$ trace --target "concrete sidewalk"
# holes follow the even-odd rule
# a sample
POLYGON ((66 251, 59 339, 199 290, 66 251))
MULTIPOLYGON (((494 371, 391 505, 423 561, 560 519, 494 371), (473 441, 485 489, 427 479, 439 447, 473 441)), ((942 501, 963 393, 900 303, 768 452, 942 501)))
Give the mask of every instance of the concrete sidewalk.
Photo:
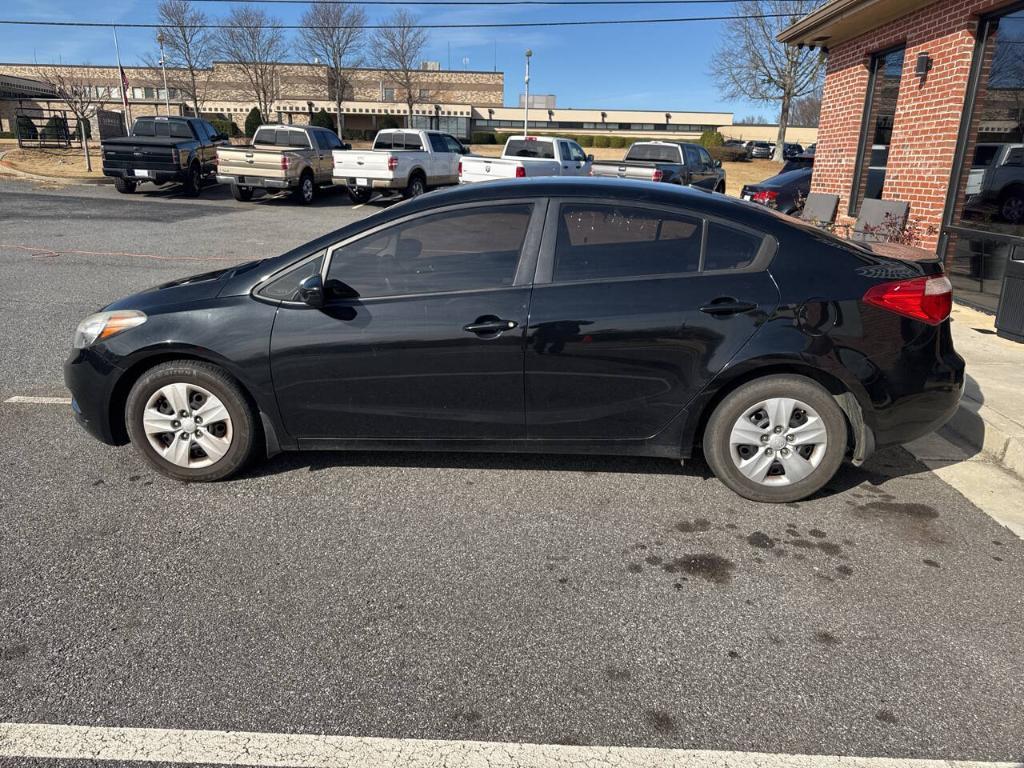
POLYGON ((967 384, 960 408, 946 427, 962 444, 980 451, 1009 471, 1024 479, 1024 349, 1024 345, 996 336, 993 316, 965 307, 954 304, 952 329, 955 347, 967 362, 967 384))

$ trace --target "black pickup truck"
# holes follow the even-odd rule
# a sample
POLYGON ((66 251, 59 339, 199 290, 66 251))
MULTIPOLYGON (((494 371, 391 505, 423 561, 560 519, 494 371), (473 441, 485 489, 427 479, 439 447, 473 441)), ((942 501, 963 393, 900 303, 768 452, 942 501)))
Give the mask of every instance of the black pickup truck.
POLYGON ((595 176, 650 180, 658 182, 697 186, 716 192, 725 192, 725 173, 720 161, 713 160, 707 150, 699 145, 680 142, 658 141, 636 142, 630 147, 622 161, 597 161, 592 164, 591 175, 595 176))
POLYGON ((228 138, 219 132, 208 121, 196 118, 156 116, 138 118, 132 126, 131 136, 107 139, 102 142, 103 174, 114 178, 117 190, 122 193, 133 193, 140 182, 150 182, 160 185, 179 182, 188 196, 199 196, 203 180, 216 175, 216 147, 228 143, 228 138))

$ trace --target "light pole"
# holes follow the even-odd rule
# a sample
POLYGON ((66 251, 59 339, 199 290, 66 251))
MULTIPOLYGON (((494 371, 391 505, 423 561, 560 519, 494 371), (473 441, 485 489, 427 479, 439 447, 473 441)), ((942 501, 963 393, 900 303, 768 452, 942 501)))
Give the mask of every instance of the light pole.
POLYGON ((532 50, 528 48, 525 52, 525 74, 524 83, 525 87, 524 110, 524 139, 529 133, 528 125, 529 111, 529 93, 530 71, 530 60, 532 56, 532 50))
POLYGON ((156 38, 160 49, 160 64, 163 76, 165 103, 165 107, 167 111, 167 115, 170 116, 169 97, 166 74, 164 48, 165 37, 162 31, 159 31, 156 38))

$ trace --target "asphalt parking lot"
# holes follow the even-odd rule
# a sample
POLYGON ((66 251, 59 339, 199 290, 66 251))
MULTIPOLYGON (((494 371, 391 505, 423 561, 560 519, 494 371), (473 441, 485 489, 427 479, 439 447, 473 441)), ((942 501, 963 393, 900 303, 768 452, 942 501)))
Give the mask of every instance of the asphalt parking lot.
POLYGON ((79 319, 121 295, 176 277, 282 251, 374 211, 332 191, 306 209, 282 199, 237 203, 224 188, 208 189, 198 201, 159 191, 121 197, 108 187, 49 188, 0 181, 0 310, 5 337, 0 385, 0 722, 339 734, 361 736, 977 760, 1024 760, 1024 544, 899 448, 880 452, 863 468, 844 467, 825 494, 797 505, 759 505, 732 495, 700 466, 645 459, 352 453, 284 455, 217 485, 185 486, 157 476, 130 450, 103 447, 76 426, 66 405, 3 402, 13 396, 65 397, 60 369, 79 319))

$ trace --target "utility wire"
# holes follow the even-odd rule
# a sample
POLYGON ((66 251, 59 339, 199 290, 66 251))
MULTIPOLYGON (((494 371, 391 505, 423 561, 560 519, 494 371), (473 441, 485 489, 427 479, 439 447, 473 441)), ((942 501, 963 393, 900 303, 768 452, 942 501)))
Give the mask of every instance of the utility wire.
MULTIPOLYGON (((318 29, 342 30, 359 29, 375 30, 380 29, 478 29, 575 26, 668 24, 728 20, 743 18, 790 18, 792 14, 777 13, 773 14, 749 14, 742 17, 732 16, 709 16, 644 19, 511 22, 501 23, 417 24, 400 26, 385 24, 318 26, 318 29)), ((156 23, 126 23, 69 21, 17 20, 0 19, 0 25, 17 25, 32 26, 137 29, 161 29, 169 25, 156 23)), ((188 29, 225 29, 246 28, 247 25, 221 24, 186 25, 188 29)), ((269 23, 265 27, 286 30, 297 30, 306 29, 306 25, 288 25, 269 23)))

